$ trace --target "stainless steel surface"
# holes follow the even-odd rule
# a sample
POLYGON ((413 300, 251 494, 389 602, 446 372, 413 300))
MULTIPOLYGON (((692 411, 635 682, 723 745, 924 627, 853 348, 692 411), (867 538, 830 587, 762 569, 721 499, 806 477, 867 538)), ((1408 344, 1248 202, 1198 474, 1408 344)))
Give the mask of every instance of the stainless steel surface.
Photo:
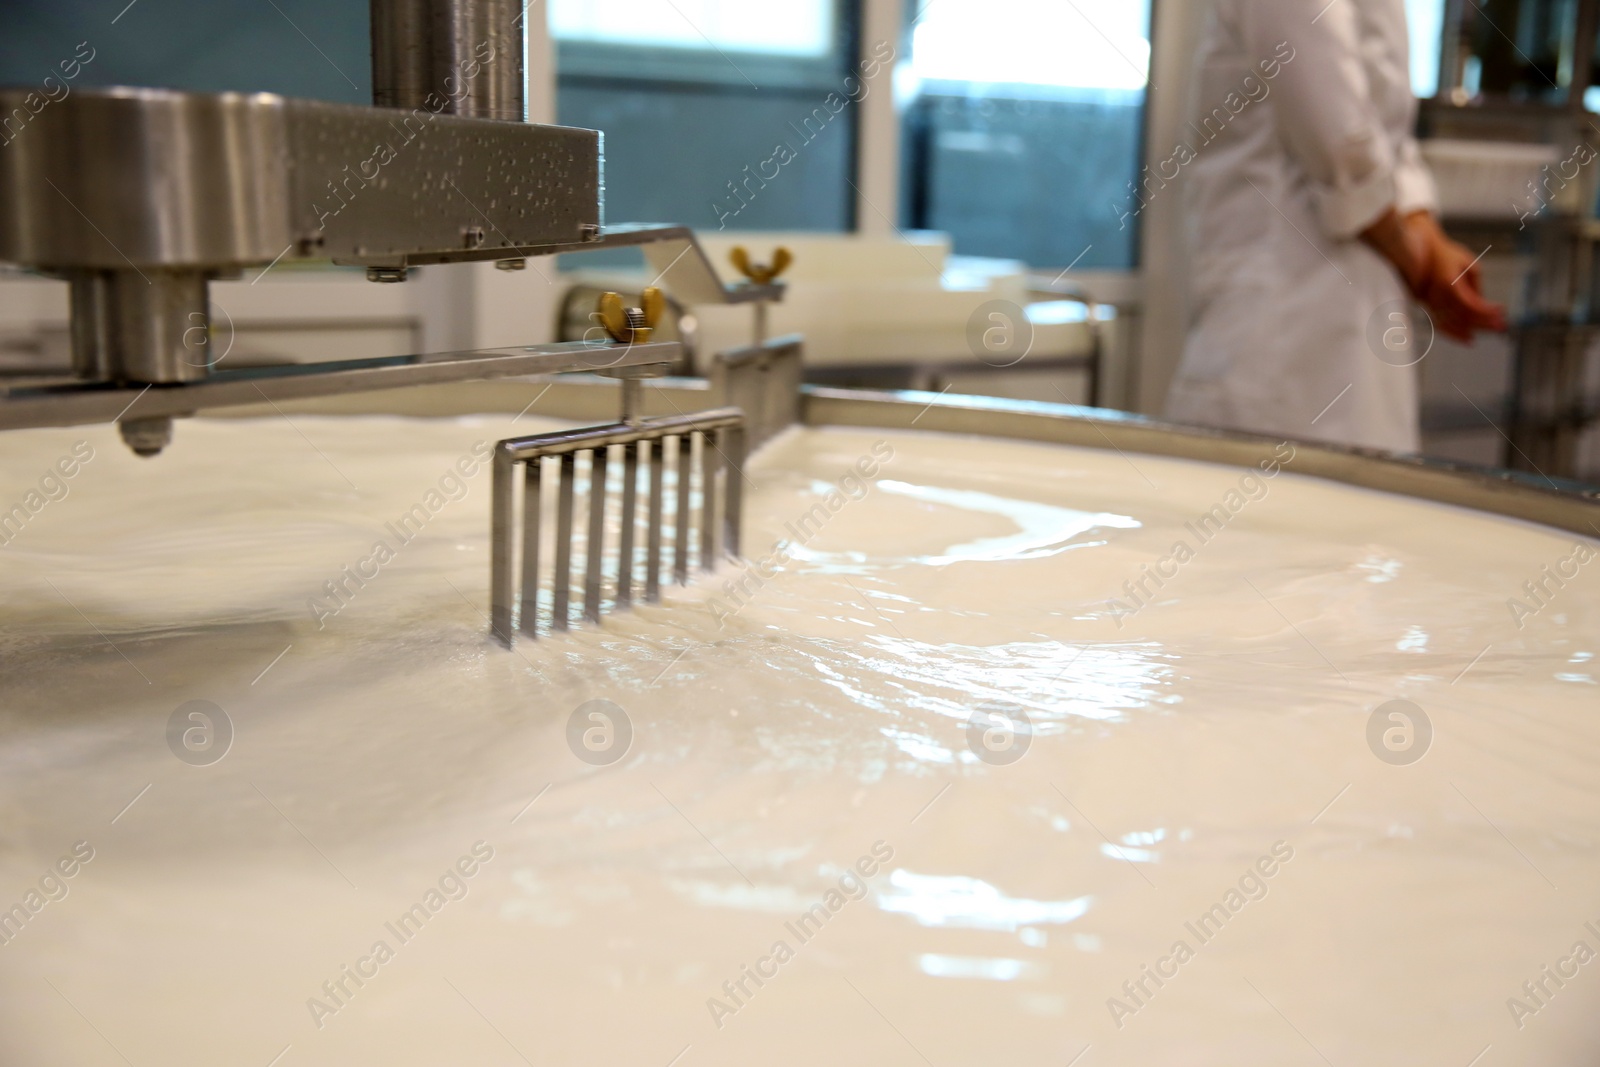
MULTIPOLYGON (((511 458, 497 451, 492 462, 493 474, 491 492, 491 590, 510 589, 512 581, 512 564, 511 541, 514 534, 515 522, 512 513, 514 491, 512 480, 515 463, 511 458)), ((510 645, 512 641, 513 614, 511 597, 493 599, 491 606, 491 633, 504 644, 510 645)), ((537 525, 531 525, 524 528, 534 530, 533 536, 537 539, 537 525)))
MULTIPOLYGON (((635 558, 635 536, 637 521, 637 493, 639 444, 627 444, 623 446, 623 480, 619 548, 619 568, 617 588, 617 602, 620 609, 631 605, 635 558)), ((633 425, 637 422, 625 406, 623 421, 633 425)))
POLYGON ((690 433, 700 433, 743 422, 743 412, 726 407, 649 420, 638 425, 620 423, 560 430, 544 434, 504 440, 498 446, 519 461, 525 461, 536 455, 551 456, 617 445, 650 441, 661 435, 673 436, 690 433))
MULTIPOLYGON (((523 527, 524 531, 523 550, 525 563, 522 587, 523 614, 521 628, 532 636, 537 632, 539 556, 541 537, 542 473, 543 459, 535 459, 525 463, 523 527)), ((510 559, 508 542, 503 552, 496 552, 494 567, 497 575, 504 568, 504 577, 495 581, 510 581, 510 559)), ((505 506, 509 515, 512 484, 509 469, 504 478, 505 506)), ((506 616, 504 627, 496 627, 496 633, 505 635, 509 644, 510 619, 506 616)), ((509 617, 510 604, 503 606, 509 617)), ((501 539, 497 537, 495 543, 500 545, 501 539)))
POLYGON ((747 455, 747 432, 744 426, 735 425, 728 428, 723 439, 723 448, 729 464, 725 475, 723 524, 724 528, 724 551, 729 558, 738 559, 742 557, 742 503, 744 474, 743 465, 747 455))
MULTIPOLYGON (((601 219, 601 153, 599 132, 466 117, 420 108, 397 110, 288 99, 268 94, 211 94, 116 88, 78 90, 33 118, 27 135, 0 152, 0 260, 52 271, 238 268, 309 256, 382 267, 508 258, 559 246, 582 247, 601 219)), ((22 106, 26 89, 0 89, 0 113, 22 106)))
POLYGON ((647 553, 646 602, 657 602, 660 596, 660 575, 663 544, 664 480, 664 440, 649 443, 650 453, 650 482, 648 508, 646 524, 647 536, 647 553))
POLYGON ((62 382, 21 382, 0 387, 0 430, 116 421, 119 417, 187 416, 204 410, 430 384, 673 363, 679 357, 678 345, 666 342, 631 346, 601 346, 573 343, 393 357, 368 360, 216 372, 206 381, 179 387, 101 387, 62 382))
POLYGON ((171 443, 173 432, 173 420, 165 417, 126 419, 119 423, 119 431, 124 441, 135 454, 146 458, 156 456, 171 443))
POLYGON ((434 76, 434 54, 432 46, 434 5, 427 0, 371 0, 369 7, 373 102, 377 107, 408 108, 421 106, 428 93, 442 90, 434 76))
POLYGON ((585 619, 592 623, 600 622, 601 606, 601 588, 607 492, 607 474, 609 447, 603 447, 592 450, 589 484, 589 517, 584 612, 585 619))
POLYGON ((192 382, 204 379, 211 371, 208 288, 205 273, 188 270, 152 271, 147 280, 130 271, 110 271, 104 291, 107 300, 91 302, 92 313, 109 313, 108 349, 92 353, 92 362, 110 366, 109 380, 139 384, 192 382))
MULTIPOLYGON (((400 282, 413 266, 483 260, 519 267, 527 255, 641 244, 682 299, 712 302, 777 299, 780 286, 723 286, 691 232, 678 226, 601 231, 601 138, 599 132, 523 124, 525 8, 520 0, 372 0, 375 94, 394 108, 365 108, 247 93, 202 94, 149 89, 83 89, 57 102, 0 156, 0 259, 70 281, 75 375, 99 385, 206 383, 203 394, 149 400, 136 417, 171 417, 207 407, 274 399, 246 374, 210 382, 208 281, 295 258, 321 257, 364 266, 374 281, 400 282)), ((0 393, 0 428, 99 421, 137 400, 108 389, 78 393, 55 385, 0 393)), ((300 368, 294 397, 386 388, 428 378, 393 374, 381 363, 359 368, 334 364, 300 368)), ((522 373, 485 360, 430 379, 522 373)), ((0 89, 0 113, 24 106, 30 89, 0 89)))
POLYGON ((693 479, 691 440, 702 439, 702 519, 700 531, 702 566, 715 569, 719 456, 727 455, 728 473, 723 479, 723 552, 732 554, 740 543, 740 496, 733 488, 744 460, 743 414, 728 408, 635 423, 619 423, 499 441, 495 451, 491 530, 491 634, 509 646, 515 628, 537 637, 537 611, 541 576, 538 549, 540 505, 540 479, 531 471, 549 457, 559 457, 554 567, 549 581, 553 589, 551 629, 562 632, 570 626, 570 611, 577 456, 583 452, 590 456, 586 565, 584 579, 584 617, 598 623, 605 607, 604 534, 610 499, 608 451, 617 445, 624 448, 622 511, 623 532, 618 561, 616 608, 628 607, 634 565, 633 534, 639 447, 651 447, 651 482, 647 529, 647 601, 659 599, 664 459, 669 441, 677 457, 678 508, 675 544, 679 581, 686 584, 691 518, 688 490, 693 479), (518 611, 513 573, 515 465, 528 464, 523 509, 521 604, 518 611), (720 449, 713 439, 722 435, 720 449))
MULTIPOLYGON (((139 89, 83 89, 39 114, 28 133, 0 153, 0 259, 63 277, 72 282, 74 371, 88 381, 161 385, 204 380, 210 374, 208 280, 291 259, 316 256, 366 266, 376 281, 402 281, 413 266, 478 260, 517 261, 526 256, 612 245, 644 245, 682 300, 728 302, 778 297, 778 286, 724 286, 687 228, 643 227, 601 233, 601 136, 595 132, 445 114, 439 97, 428 97, 409 111, 356 107, 258 94, 201 94, 139 89)), ((433 7, 434 29, 456 43, 478 21, 522 12, 497 2, 433 7)), ((26 90, 0 90, 0 110, 21 106, 26 90)), ((410 24, 407 4, 391 5, 398 33, 410 24)))
MULTIPOLYGON (((912 393, 878 393, 807 386, 802 389, 802 411, 805 424, 889 428, 1027 440, 1250 467, 1272 458, 1281 439, 1187 427, 1120 413, 1055 404, 978 397, 912 393)), ((1296 441, 1295 473, 1539 523, 1593 538, 1600 530, 1600 489, 1506 471, 1488 470, 1467 465, 1296 441)))
MULTIPOLYGON (((569 629, 572 548, 574 511, 574 485, 576 477, 576 452, 561 454, 559 462, 557 520, 555 540, 555 570, 553 578, 552 625, 558 632, 569 629)), ((531 578, 525 577, 524 586, 531 581, 537 584, 537 573, 531 578)))
POLYGON ((641 380, 637 378, 622 378, 622 384, 621 421, 632 424, 638 420, 641 391, 641 380))
POLYGON ((440 99, 449 113, 506 121, 522 121, 525 116, 525 24, 523 0, 371 0, 371 23, 374 103, 380 107, 427 108, 440 99))
POLYGON ((654 279, 683 305, 708 304, 740 304, 761 301, 781 301, 786 288, 780 283, 759 285, 742 280, 733 284, 725 284, 693 232, 689 227, 646 224, 627 224, 605 228, 589 243, 568 250, 576 251, 592 248, 641 246, 654 279))
POLYGON ((287 110, 294 237, 312 240, 318 253, 340 262, 399 267, 430 263, 496 260, 538 252, 553 246, 584 244, 586 229, 601 220, 601 135, 595 131, 435 114, 426 108, 402 112, 289 100, 287 110))
POLYGON ((70 331, 73 373, 79 378, 100 381, 114 380, 113 349, 115 342, 115 320, 112 299, 112 272, 86 271, 73 273, 69 281, 70 331))
MULTIPOLYGON (((689 228, 630 224, 601 230, 601 137, 597 131, 470 118, 420 109, 371 108, 244 93, 199 94, 152 89, 81 89, 35 117, 28 133, 0 153, 0 260, 52 271, 246 268, 312 256, 384 268, 508 258, 608 247, 642 246, 661 282, 684 304, 780 300, 782 284, 724 284, 689 228)), ((20 107, 28 89, 0 89, 0 110, 20 107)))
POLYGON ((676 500, 674 530, 674 561, 673 570, 674 580, 680 585, 688 583, 690 560, 690 529, 691 519, 690 504, 693 462, 693 443, 689 436, 684 435, 673 439, 674 445, 676 484, 676 500))
MULTIPOLYGON (((290 220, 309 211, 311 195, 296 200, 291 193, 289 100, 266 94, 195 94, 149 89, 78 89, 34 117, 27 134, 0 152, 0 260, 47 269, 147 270, 157 266, 197 268, 270 262, 300 234, 290 220)), ((21 107, 30 89, 0 89, 0 114, 21 107)), ((365 109, 325 105, 307 105, 351 112, 365 109)))
POLYGON ((800 389, 804 375, 802 338, 797 335, 787 335, 758 345, 718 354, 711 369, 712 388, 722 404, 742 409, 747 415, 747 428, 752 448, 758 448, 777 434, 800 420, 800 389))
MULTIPOLYGON (((456 104, 457 113, 520 123, 526 119, 526 13, 530 4, 525 0, 448 0, 436 4, 436 18, 445 22, 446 33, 436 34, 435 48, 454 60, 453 70, 464 75, 475 61, 481 64, 481 76, 476 79, 466 79, 463 99, 456 104)), ((543 12, 535 5, 536 15, 543 12)))
POLYGON ((713 433, 702 434, 700 456, 701 515, 699 527, 700 550, 699 555, 701 568, 708 572, 716 568, 715 547, 717 534, 716 513, 716 479, 718 450, 717 435, 713 433))

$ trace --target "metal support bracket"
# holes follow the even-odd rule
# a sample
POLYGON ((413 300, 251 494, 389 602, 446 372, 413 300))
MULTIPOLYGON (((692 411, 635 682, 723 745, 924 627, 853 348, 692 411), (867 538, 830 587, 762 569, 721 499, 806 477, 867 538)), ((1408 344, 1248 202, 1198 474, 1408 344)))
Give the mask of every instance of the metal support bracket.
POLYGON ((725 405, 738 408, 746 414, 751 449, 755 449, 800 420, 801 387, 803 379, 803 341, 799 335, 787 335, 755 345, 718 354, 714 361, 711 376, 713 394, 725 405))

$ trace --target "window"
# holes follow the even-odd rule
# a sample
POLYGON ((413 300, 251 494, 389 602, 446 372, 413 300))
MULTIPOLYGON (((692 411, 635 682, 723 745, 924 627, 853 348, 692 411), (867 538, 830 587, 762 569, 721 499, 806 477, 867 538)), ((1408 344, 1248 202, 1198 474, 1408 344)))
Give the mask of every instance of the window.
POLYGON ((840 94, 855 65, 855 4, 846 0, 790 0, 778 5, 746 0, 551 0, 550 17, 558 54, 558 121, 605 132, 607 220, 682 223, 704 229, 848 230, 854 225, 854 196, 850 186, 855 158, 856 121, 853 104, 836 113, 824 108, 830 94, 840 94))
POLYGON ((941 1, 924 5, 924 13, 913 26, 913 71, 924 82, 973 83, 1010 87, 1012 92, 1053 88, 1142 92, 1147 82, 1150 56, 1146 4, 1118 0, 988 0, 982 3, 941 1))
POLYGON ((1456 104, 1485 100, 1563 105, 1575 83, 1586 86, 1589 72, 1573 70, 1579 15, 1579 0, 1474 0, 1466 5, 1450 4, 1448 25, 1443 36, 1443 68, 1440 77, 1456 104))
POLYGON ((826 0, 792 0, 783 4, 759 4, 744 0, 617 0, 601 3, 592 0, 550 0, 550 28, 557 40, 594 42, 621 45, 711 49, 815 57, 827 56, 833 44, 835 25, 833 5, 826 0))
POLYGON ((1431 99, 1438 94, 1440 75, 1440 54, 1442 42, 1446 0, 1406 0, 1411 50, 1411 75, 1414 95, 1421 99, 1431 99))
POLYGON ((1038 267, 1132 269, 1137 263, 1137 230, 1114 205, 1124 202, 1141 166, 1145 95, 1150 61, 1150 0, 920 0, 912 17, 910 98, 906 120, 905 222, 911 227, 949 231, 959 253, 1022 259, 1038 267))

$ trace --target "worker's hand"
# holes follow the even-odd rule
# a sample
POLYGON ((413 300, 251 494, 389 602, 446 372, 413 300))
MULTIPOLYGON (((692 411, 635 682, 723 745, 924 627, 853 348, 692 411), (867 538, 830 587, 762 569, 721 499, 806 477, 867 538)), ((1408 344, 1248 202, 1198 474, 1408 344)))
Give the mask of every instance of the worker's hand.
POLYGON ((1462 343, 1470 343, 1477 330, 1505 332, 1507 325, 1504 307, 1486 300, 1482 295, 1478 259, 1470 250, 1447 237, 1431 214, 1418 211, 1403 220, 1410 244, 1427 249, 1423 268, 1415 279, 1406 278, 1414 295, 1428 310, 1440 332, 1462 343))
POLYGON ((1433 274, 1432 261, 1435 245, 1432 235, 1422 226, 1412 224, 1391 207, 1365 230, 1360 235, 1362 240, 1390 262, 1405 283, 1412 296, 1420 302, 1426 302, 1423 293, 1433 274))

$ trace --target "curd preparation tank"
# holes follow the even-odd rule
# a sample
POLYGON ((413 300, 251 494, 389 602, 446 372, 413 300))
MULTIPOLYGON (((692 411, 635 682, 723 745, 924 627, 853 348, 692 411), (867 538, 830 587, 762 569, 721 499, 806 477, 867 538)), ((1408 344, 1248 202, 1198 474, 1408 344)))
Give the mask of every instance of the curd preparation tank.
POLYGON ((806 398, 810 423, 776 438, 745 466, 745 560, 596 626, 504 650, 487 637, 488 450, 497 439, 553 425, 531 417, 194 419, 156 464, 128 455, 109 427, 24 431, 1 438, 0 501, 43 501, 5 540, 0 848, 0 916, 0 1059, 18 1063, 1292 1064, 1579 1063, 1596 1057, 1600 904, 1595 547, 1593 499, 1430 466, 962 399, 875 400, 817 391, 806 398))

